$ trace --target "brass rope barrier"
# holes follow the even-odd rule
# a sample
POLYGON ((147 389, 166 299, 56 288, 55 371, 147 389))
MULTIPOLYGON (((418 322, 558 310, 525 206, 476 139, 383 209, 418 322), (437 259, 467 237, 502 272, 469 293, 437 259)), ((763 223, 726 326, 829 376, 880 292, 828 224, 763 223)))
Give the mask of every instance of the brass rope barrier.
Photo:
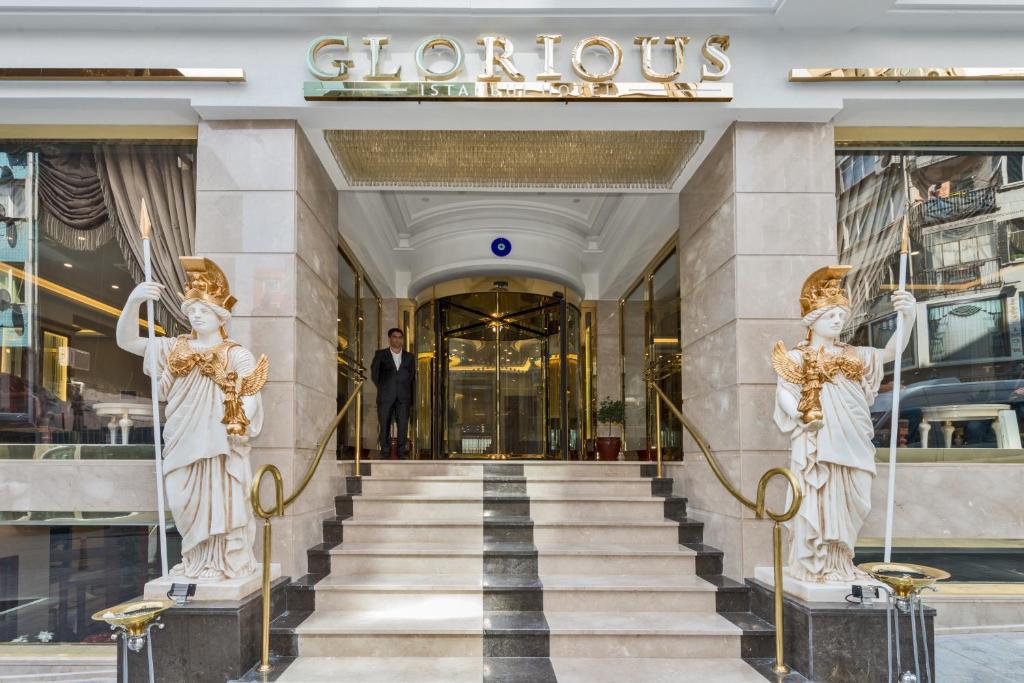
MULTIPOLYGON (((358 420, 361 416, 361 391, 366 377, 358 370, 353 373, 355 380, 354 390, 328 426, 318 443, 316 453, 302 480, 290 496, 284 497, 282 476, 278 468, 272 464, 263 465, 256 472, 252 482, 250 493, 250 501, 255 514, 264 520, 263 527, 262 616, 261 660, 257 670, 263 674, 274 669, 270 662, 269 653, 271 545, 271 521, 274 516, 283 516, 284 510, 294 502, 305 490, 319 466, 329 441, 352 404, 356 402, 357 407, 356 414, 358 420), (260 486, 263 478, 266 473, 271 473, 274 484, 275 505, 269 510, 263 508, 260 499, 260 486)), ((359 462, 361 447, 361 425, 357 423, 355 437, 355 474, 359 477, 359 462)))
POLYGON ((772 468, 765 472, 758 482, 756 498, 752 501, 743 495, 731 482, 712 452, 708 443, 696 428, 685 416, 682 411, 656 383, 672 371, 674 365, 671 360, 668 364, 656 365, 644 373, 648 386, 656 392, 655 411, 657 455, 657 472, 660 479, 663 472, 663 462, 661 442, 661 403, 664 402, 697 444, 717 480, 737 501, 754 512, 756 519, 770 518, 773 522, 774 608, 776 661, 772 668, 773 672, 779 674, 789 673, 790 669, 784 662, 783 603, 782 560, 782 539, 781 524, 793 518, 799 510, 803 495, 799 481, 790 469, 782 467, 772 468), (765 498, 767 487, 771 479, 777 476, 783 476, 789 484, 792 494, 789 507, 782 513, 776 513, 767 508, 765 498))

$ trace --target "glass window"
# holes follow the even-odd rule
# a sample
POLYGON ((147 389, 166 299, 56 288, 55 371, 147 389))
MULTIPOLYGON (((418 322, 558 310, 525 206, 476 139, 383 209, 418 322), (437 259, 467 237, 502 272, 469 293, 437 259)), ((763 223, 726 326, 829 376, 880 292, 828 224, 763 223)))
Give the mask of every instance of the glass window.
MULTIPOLYGON (((191 145, 49 142, 45 144, 0 143, 0 458, 35 460, 153 459, 152 420, 142 413, 151 412, 150 385, 140 358, 119 349, 115 339, 116 324, 126 297, 142 278, 134 203, 144 194, 154 221, 154 242, 164 245, 154 255, 154 271, 167 287, 169 306, 155 305, 157 335, 173 335, 185 331, 175 302, 177 256, 192 253, 195 221, 195 147, 191 145), (118 424, 126 404, 132 408, 134 424, 125 432, 118 424)), ((0 642, 110 642, 108 626, 90 619, 93 612, 140 595, 145 582, 159 574, 160 561, 154 511, 117 512, 0 510, 0 642)), ((172 529, 168 532, 170 566, 180 561, 180 539, 172 529)))
MULTIPOLYGON (((889 298, 898 283, 900 238, 905 221, 908 226, 911 251, 906 285, 919 301, 918 316, 903 360, 902 389, 899 428, 900 457, 915 461, 967 459, 997 461, 1020 456, 1019 439, 1024 420, 1024 350, 1021 327, 1024 270, 1014 263, 1024 257, 1024 186, 1020 182, 1020 154, 922 150, 905 152, 841 150, 836 156, 839 260, 854 267, 846 281, 852 297, 852 317, 843 338, 850 343, 883 347, 894 334, 895 320, 889 298), (850 225, 871 225, 871 230, 851 229, 850 225), (997 430, 996 418, 1005 420, 997 430)), ((876 441, 885 459, 891 426, 892 378, 888 373, 872 408, 876 441)))
POLYGON ((435 365, 436 345, 434 324, 435 306, 431 303, 419 307, 415 316, 415 332, 416 374, 417 380, 415 386, 416 394, 415 451, 420 458, 430 458, 433 451, 431 418, 439 409, 433 402, 435 394, 432 390, 435 374, 435 365))
POLYGON ((1008 352, 1007 327, 1003 310, 1003 298, 991 299, 929 306, 927 318, 931 361, 936 362, 964 361, 970 362, 982 359, 1003 358, 1008 352))
MULTIPOLYGON (((337 253, 338 274, 337 319, 337 410, 341 409, 355 388, 355 378, 361 369, 368 375, 373 356, 380 344, 380 299, 375 290, 355 264, 339 249, 337 253)), ((376 446, 377 424, 376 412, 372 408, 375 398, 375 389, 368 380, 363 386, 361 447, 365 451, 376 446)), ((356 445, 356 424, 354 408, 350 409, 338 427, 337 458, 349 458, 353 456, 356 445)))
MULTIPOLYGON (((650 363, 673 368, 658 381, 659 388, 675 401, 682 398, 681 372, 678 363, 681 352, 680 334, 681 326, 681 313, 679 261, 677 252, 673 251, 656 269, 651 280, 652 293, 650 345, 650 363)), ((680 459, 682 454, 682 436, 681 425, 668 409, 662 411, 662 423, 661 432, 663 457, 667 459, 680 459)), ((654 410, 649 410, 650 434, 654 435, 656 428, 654 410)), ((652 394, 648 400, 652 406, 655 399, 652 394)), ((657 446, 652 435, 651 448, 657 446)))
MULTIPOLYGON (((659 374, 658 387, 674 401, 682 399, 681 367, 681 314, 679 257, 677 249, 673 249, 646 271, 641 282, 636 285, 620 303, 623 394, 626 420, 624 441, 627 458, 654 459, 657 440, 655 391, 647 384, 647 371, 654 370, 659 374)), ((667 409, 662 411, 661 435, 664 459, 682 459, 682 426, 667 409)))
MULTIPOLYGON (((105 519, 89 519, 82 516, 99 517, 98 513, 63 513, 60 517, 37 513, 0 513, 0 643, 110 643, 110 629, 105 623, 92 620, 91 615, 97 611, 140 596, 146 581, 159 577, 160 567, 155 526, 139 522, 148 513, 127 512, 123 513, 101 513, 105 519)), ((169 553, 172 565, 180 561, 180 538, 175 534, 168 537, 169 553)))

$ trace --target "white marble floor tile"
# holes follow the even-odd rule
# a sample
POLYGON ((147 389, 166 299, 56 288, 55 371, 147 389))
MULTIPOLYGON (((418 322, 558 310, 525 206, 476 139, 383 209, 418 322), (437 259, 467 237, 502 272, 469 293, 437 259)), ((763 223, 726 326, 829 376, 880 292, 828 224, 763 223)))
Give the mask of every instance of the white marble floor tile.
POLYGON ((329 635, 334 634, 466 634, 477 635, 482 633, 483 617, 481 612, 474 608, 444 609, 445 601, 435 604, 426 599, 416 609, 380 611, 365 610, 357 611, 316 611, 295 628, 298 635, 315 634, 329 635))
POLYGON ((742 630, 716 613, 659 613, 655 612, 633 613, 609 612, 545 612, 545 616, 552 634, 567 633, 577 634, 642 633, 653 633, 661 635, 740 635, 742 630))
POLYGON ((329 590, 343 588, 356 588, 421 591, 447 591, 453 589, 480 589, 483 584, 482 573, 471 575, 449 574, 330 574, 314 585, 316 590, 329 590))
POLYGON ((299 657, 276 679, 281 683, 313 683, 347 681, 356 681, 360 683, 480 683, 483 675, 483 659, 476 657, 403 657, 383 658, 299 657))
POLYGON ((552 665, 559 683, 621 683, 625 681, 634 681, 638 683, 684 683, 689 681, 703 683, 764 683, 764 678, 740 659, 670 659, 648 658, 609 659, 587 658, 552 658, 552 665))

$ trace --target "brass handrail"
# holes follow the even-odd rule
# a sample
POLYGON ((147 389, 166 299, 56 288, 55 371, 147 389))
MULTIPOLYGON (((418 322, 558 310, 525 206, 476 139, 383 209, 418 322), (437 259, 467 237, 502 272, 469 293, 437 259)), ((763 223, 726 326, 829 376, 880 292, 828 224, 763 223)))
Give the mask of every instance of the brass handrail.
POLYGON ((756 520, 767 517, 773 521, 774 608, 776 661, 772 668, 775 673, 784 674, 791 670, 784 662, 782 551, 782 541, 781 524, 793 518, 799 510, 803 495, 799 481, 790 469, 783 467, 770 468, 762 475, 758 483, 756 496, 753 501, 743 495, 728 478, 706 440, 697 429, 686 417, 681 410, 657 384, 657 380, 662 378, 671 370, 659 365, 645 372, 645 379, 648 385, 658 395, 655 404, 657 472, 659 478, 663 476, 663 466, 661 430, 661 402, 665 403, 696 443, 719 483, 740 503, 754 512, 756 520), (765 497, 767 487, 772 477, 783 476, 789 484, 792 494, 789 507, 783 513, 777 513, 767 508, 765 497))
POLYGON ((355 389, 333 419, 317 444, 316 453, 303 478, 291 495, 284 497, 283 479, 279 469, 274 464, 265 464, 256 471, 250 490, 250 501, 255 514, 264 520, 263 531, 262 614, 261 662, 257 670, 264 673, 273 670, 269 657, 270 596, 271 556, 271 519, 275 516, 283 516, 285 509, 293 503, 305 490, 319 466, 328 443, 351 406, 356 402, 355 459, 355 473, 359 477, 359 460, 361 448, 361 391, 366 378, 361 371, 357 370, 353 373, 355 381, 355 389), (263 508, 260 499, 260 488, 263 477, 267 472, 271 474, 274 484, 275 505, 269 510, 263 508))

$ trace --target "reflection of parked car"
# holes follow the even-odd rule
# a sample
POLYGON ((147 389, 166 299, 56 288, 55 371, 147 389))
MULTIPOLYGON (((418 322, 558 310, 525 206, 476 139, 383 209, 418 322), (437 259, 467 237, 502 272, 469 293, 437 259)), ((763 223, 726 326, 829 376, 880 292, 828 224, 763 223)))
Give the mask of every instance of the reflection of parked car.
MULTIPOLYGON (((920 438, 916 435, 921 419, 921 409, 925 407, 990 403, 1010 404, 1019 414, 1024 407, 1024 380, 998 380, 971 382, 961 382, 958 378, 948 377, 928 380, 912 384, 903 389, 900 398, 900 417, 908 421, 910 430, 908 436, 910 442, 920 438), (1022 388, 1021 394, 1014 392, 1022 388)), ((871 407, 872 417, 876 433, 889 430, 891 423, 892 391, 880 393, 871 407)))
POLYGON ((64 414, 67 410, 67 404, 49 391, 37 386, 34 392, 28 382, 22 377, 8 373, 0 373, 0 432, 4 432, 3 441, 24 441, 13 437, 14 432, 30 435, 28 441, 35 441, 35 433, 42 431, 48 431, 52 428, 62 429, 67 427, 60 423, 65 420, 64 414))

